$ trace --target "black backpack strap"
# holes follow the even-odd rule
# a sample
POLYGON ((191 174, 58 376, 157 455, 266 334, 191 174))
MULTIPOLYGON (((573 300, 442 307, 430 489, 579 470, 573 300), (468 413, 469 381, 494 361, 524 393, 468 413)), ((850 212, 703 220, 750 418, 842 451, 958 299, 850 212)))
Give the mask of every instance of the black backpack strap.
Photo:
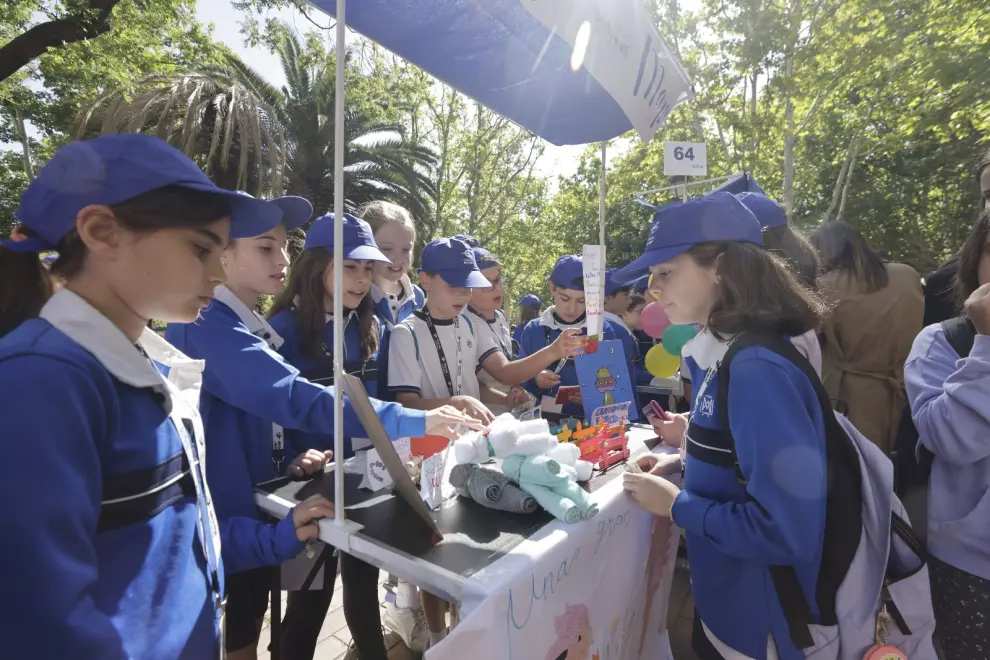
MULTIPOLYGON (((816 622, 793 566, 770 566, 769 571, 786 618, 791 639, 800 650, 815 646, 808 626, 817 623, 827 626, 837 625, 835 602, 838 590, 847 573, 859 545, 862 533, 862 474, 857 451, 834 414, 829 397, 818 375, 808 361, 787 338, 775 335, 741 334, 734 339, 719 364, 717 376, 717 395, 720 421, 735 453, 729 420, 729 390, 732 359, 743 349, 756 346, 764 348, 786 359, 800 369, 814 388, 822 411, 825 433, 827 495, 825 529, 820 567, 816 587, 816 599, 819 615, 816 622)), ((741 470, 737 470, 737 476, 742 477, 741 470)))
POLYGON ((977 333, 975 327, 970 320, 964 317, 958 317, 947 320, 941 322, 941 326, 948 342, 960 358, 965 358, 969 356, 975 341, 975 337, 977 333))

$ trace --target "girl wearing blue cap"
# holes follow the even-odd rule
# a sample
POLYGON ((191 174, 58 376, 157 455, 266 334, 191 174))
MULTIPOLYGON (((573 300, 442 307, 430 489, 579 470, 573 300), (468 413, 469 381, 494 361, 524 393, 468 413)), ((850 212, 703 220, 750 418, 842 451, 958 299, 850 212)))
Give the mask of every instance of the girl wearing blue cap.
MULTIPOLYGON (((304 249, 293 265, 288 286, 278 295, 270 313, 270 324, 283 340, 278 352, 310 381, 328 385, 333 383, 333 281, 334 215, 328 214, 316 219, 308 232, 304 249)), ((385 374, 378 368, 378 358, 383 345, 384 325, 376 316, 369 293, 376 264, 389 262, 378 249, 368 223, 345 213, 343 232, 344 242, 343 289, 344 325, 344 371, 360 377, 370 396, 377 397, 384 387, 379 388, 379 378, 385 374)), ((381 626, 377 584, 379 572, 377 568, 341 552, 339 558, 344 595, 344 613, 358 657, 369 660, 386 660, 387 652, 381 626)), ((317 635, 330 605, 334 584, 333 579, 324 579, 323 589, 290 592, 286 618, 295 627, 307 626, 317 635)), ((313 447, 332 447, 332 435, 287 430, 287 443, 300 451, 313 447)), ((367 439, 349 436, 345 440, 346 457, 371 446, 367 439)), ((330 575, 334 574, 338 559, 332 556, 329 560, 330 575)))
MULTIPOLYGON (((652 291, 675 324, 700 323, 703 331, 684 348, 696 388, 687 437, 683 492, 657 474, 625 475, 624 485, 641 507, 657 515, 668 516, 685 531, 692 574, 692 589, 705 636, 722 658, 804 658, 804 652, 792 641, 785 615, 771 579, 770 567, 792 567, 804 596, 817 617, 816 585, 822 562, 826 500, 825 418, 814 386, 800 366, 762 346, 743 347, 732 361, 727 419, 720 419, 718 365, 735 338, 744 333, 793 337, 819 326, 825 309, 815 294, 801 285, 781 261, 762 248, 760 226, 753 214, 728 192, 718 194, 662 208, 655 217, 644 254, 617 274, 630 280, 648 269, 653 275, 652 291)), ((652 457, 642 463, 660 473, 667 467, 652 457)))
MULTIPOLYGON (((587 328, 584 290, 582 257, 578 255, 565 255, 557 260, 550 274, 550 290, 554 302, 539 318, 529 322, 521 331, 519 356, 523 358, 551 345, 564 331, 585 332, 587 328)), ((578 386, 577 370, 572 358, 566 358, 555 363, 525 384, 526 389, 540 400, 542 415, 550 420, 565 417, 585 417, 580 392, 576 393, 562 407, 555 404, 557 386, 578 386)), ((602 340, 616 339, 616 335, 610 321, 602 319, 602 340)))
MULTIPOLYGON (((316 518, 333 514, 329 503, 319 495, 298 505, 291 514, 275 525, 262 521, 254 501, 253 485, 287 473, 295 475, 322 469, 328 455, 305 451, 311 447, 285 446, 283 428, 301 429, 329 436, 333 434, 334 390, 308 381, 276 352, 284 340, 255 309, 261 295, 276 293, 283 287, 287 262, 287 231, 300 226, 311 216, 312 206, 301 198, 283 198, 274 202, 286 209, 284 222, 252 238, 236 241, 223 253, 228 285, 216 287, 211 304, 194 323, 170 323, 165 337, 192 357, 205 360, 200 406, 210 442, 207 463, 210 484, 215 496, 228 580, 229 608, 226 645, 231 658, 254 658, 272 579, 271 568, 300 554, 305 542, 317 536, 316 518)), ((436 427, 439 434, 450 434, 449 425, 472 421, 453 409, 440 410, 425 418, 422 412, 373 401, 386 430, 394 438, 425 433, 425 429, 436 427)), ((312 657, 320 629, 290 601, 284 618, 281 648, 287 660, 312 657)), ((361 425, 349 404, 345 404, 345 428, 349 434, 361 435, 361 425)))
POLYGON ((277 224, 283 214, 277 206, 218 189, 191 160, 157 138, 141 135, 106 135, 60 148, 23 193, 17 215, 21 224, 0 250, 0 269, 23 277, 0 298, 0 316, 11 329, 0 342, 0 411, 6 460, 0 463, 0 496, 17 503, 16 512, 0 516, 0 568, 5 596, 14 604, 0 620, 7 655, 18 658, 206 658, 222 656, 223 576, 218 525, 205 475, 203 422, 192 400, 198 390, 203 364, 183 355, 146 327, 149 319, 192 322, 224 279, 220 254, 230 238, 261 234, 277 224), (64 287, 51 297, 36 252, 58 250, 51 272, 64 280, 64 287))
POLYGON ((761 193, 746 192, 735 195, 756 217, 763 231, 763 246, 786 262, 804 286, 812 290, 817 290, 817 280, 820 268, 819 257, 815 249, 805 237, 789 226, 786 214, 781 206, 774 200, 761 193))

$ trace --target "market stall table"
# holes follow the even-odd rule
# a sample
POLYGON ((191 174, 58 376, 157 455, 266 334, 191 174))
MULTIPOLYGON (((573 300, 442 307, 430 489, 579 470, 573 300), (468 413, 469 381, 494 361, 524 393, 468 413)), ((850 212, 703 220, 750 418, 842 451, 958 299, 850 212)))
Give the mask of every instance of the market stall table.
MULTIPOLYGON (((468 579, 491 567, 525 540, 538 532, 555 519, 541 510, 533 514, 512 514, 486 508, 466 498, 453 497, 432 514, 444 535, 443 540, 434 546, 431 533, 402 498, 387 490, 373 492, 359 487, 363 476, 344 472, 346 508, 348 519, 362 526, 349 540, 348 553, 391 573, 434 594, 454 602, 462 603, 464 586, 468 579)), ((335 468, 331 463, 322 478, 302 481, 278 479, 256 487, 256 502, 262 511, 278 519, 284 518, 295 504, 312 495, 319 493, 332 498, 335 484, 335 468)), ((657 442, 654 432, 648 426, 632 425, 629 430, 630 450, 642 443, 653 445, 657 442)), ((597 472, 586 488, 595 493, 620 475, 624 468, 618 465, 603 473, 597 472)), ((321 521, 321 538, 325 527, 332 522, 321 521)))

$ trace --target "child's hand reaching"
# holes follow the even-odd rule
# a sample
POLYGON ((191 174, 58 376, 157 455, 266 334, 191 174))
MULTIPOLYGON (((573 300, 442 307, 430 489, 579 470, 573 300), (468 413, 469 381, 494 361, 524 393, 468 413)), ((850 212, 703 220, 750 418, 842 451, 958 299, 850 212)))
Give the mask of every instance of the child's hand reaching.
POLYGON ((680 469, 681 465, 681 460, 679 454, 654 454, 650 453, 639 457, 636 462, 642 472, 651 474, 657 476, 664 476, 677 473, 680 469))
POLYGON ((571 328, 563 331, 551 345, 555 360, 560 360, 572 357, 583 353, 589 337, 580 334, 580 329, 571 328))
POLYGON ((456 439, 460 436, 459 429, 462 425, 472 429, 480 431, 485 429, 487 424, 456 408, 452 405, 446 405, 427 412, 426 421, 426 434, 441 436, 451 439, 456 439))
POLYGON ((520 406, 528 404, 530 402, 531 398, 530 394, 524 389, 515 385, 511 389, 508 395, 509 402, 511 406, 520 406))
POLYGON ((536 385, 543 390, 548 390, 558 385, 560 381, 560 376, 552 371, 546 370, 542 370, 535 378, 536 385))
POLYGON ((641 508, 655 515, 669 518, 672 504, 680 491, 676 486, 664 478, 650 474, 635 474, 627 472, 623 476, 623 486, 641 508))
POLYGON ((327 463, 333 456, 333 452, 329 450, 323 451, 310 449, 305 452, 295 457, 289 465, 287 469, 289 476, 298 477, 315 474, 323 471, 327 463))
POLYGON ((465 395, 461 395, 451 398, 451 405, 471 417, 485 425, 491 423, 494 419, 493 413, 480 401, 473 397, 465 395))

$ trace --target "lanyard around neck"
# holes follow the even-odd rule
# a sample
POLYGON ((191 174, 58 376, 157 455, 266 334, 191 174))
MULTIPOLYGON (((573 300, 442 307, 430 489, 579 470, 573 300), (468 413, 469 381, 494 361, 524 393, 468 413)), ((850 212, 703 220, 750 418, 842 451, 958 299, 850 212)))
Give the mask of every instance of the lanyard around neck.
POLYGON ((462 370, 461 353, 461 339, 459 331, 459 319, 455 317, 453 321, 455 335, 456 339, 455 358, 457 365, 456 388, 451 376, 449 368, 441 342, 432 317, 427 313, 418 310, 415 314, 425 322, 434 342, 442 372, 448 392, 451 397, 458 395, 461 389, 462 370))

